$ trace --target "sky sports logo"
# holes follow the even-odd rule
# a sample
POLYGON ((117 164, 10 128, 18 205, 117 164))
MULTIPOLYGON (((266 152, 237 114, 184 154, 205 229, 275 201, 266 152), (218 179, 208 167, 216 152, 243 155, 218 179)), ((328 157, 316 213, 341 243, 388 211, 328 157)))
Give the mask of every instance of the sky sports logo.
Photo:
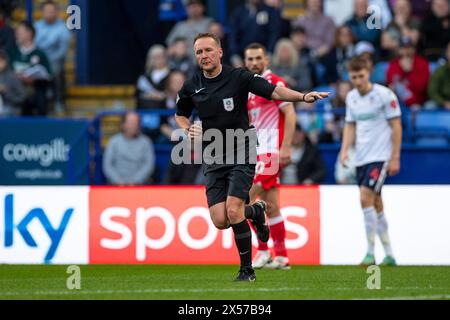
MULTIPOLYGON (((132 188, 81 187, 0 187, 0 263, 15 264, 33 264, 37 263, 56 264, 139 264, 143 263, 160 264, 230 264, 237 263, 238 257, 235 250, 234 237, 231 229, 223 231, 217 230, 210 220, 209 212, 205 205, 204 189, 199 187, 183 188, 172 187, 132 188), (177 195, 177 201, 173 201, 173 194, 177 195)), ((318 188, 300 191, 290 189, 280 192, 283 198, 284 191, 288 193, 289 201, 284 201, 281 210, 286 219, 287 240, 286 245, 292 254, 292 263, 318 264, 320 256, 319 240, 318 236, 320 225, 318 209, 318 188), (296 197, 291 196, 294 191, 296 197)))
POLYGON ((89 218, 89 187, 82 186, 76 187, 0 187, 0 263, 13 264, 33 264, 37 263, 54 264, 88 263, 88 238, 89 218))
POLYGON ((21 143, 13 144, 11 143, 4 145, 2 153, 4 160, 8 162, 17 162, 21 163, 26 162, 37 162, 44 167, 48 167, 57 162, 67 162, 69 159, 70 145, 66 144, 63 138, 52 139, 49 143, 39 144, 25 144, 21 143))
MULTIPOLYGON (((189 188, 177 187, 143 188, 111 188, 91 187, 89 205, 89 263, 94 264, 128 264, 132 263, 171 264, 231 264, 238 263, 239 258, 236 253, 232 228, 220 231, 211 222, 209 211, 205 204, 204 188, 195 187, 189 188)), ((320 259, 320 245, 319 192, 317 187, 300 192, 291 188, 280 192, 283 200, 281 204, 281 212, 284 217, 287 235, 286 246, 291 253, 293 263, 319 264, 320 259)), ((257 245, 256 234, 252 238, 255 249, 257 245)), ((273 245, 270 239, 269 248, 273 245)))
POLYGON ((44 259, 44 263, 50 263, 54 257, 56 252, 74 211, 74 208, 67 208, 63 214, 59 225, 53 226, 43 208, 37 207, 33 208, 20 218, 18 220, 15 214, 14 198, 14 194, 7 194, 4 198, 4 248, 10 248, 14 246, 20 238, 31 248, 37 248, 39 245, 36 239, 30 231, 30 224, 40 224, 50 240, 50 245, 46 251, 44 259))

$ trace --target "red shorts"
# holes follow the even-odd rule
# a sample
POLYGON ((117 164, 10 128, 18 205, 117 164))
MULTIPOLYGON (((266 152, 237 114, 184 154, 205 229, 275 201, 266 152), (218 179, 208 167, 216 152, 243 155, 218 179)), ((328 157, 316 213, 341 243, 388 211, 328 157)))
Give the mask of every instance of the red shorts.
POLYGON ((258 155, 253 184, 260 186, 265 190, 269 190, 280 185, 280 180, 279 176, 280 172, 279 159, 279 154, 273 154, 269 153, 267 154, 258 155))

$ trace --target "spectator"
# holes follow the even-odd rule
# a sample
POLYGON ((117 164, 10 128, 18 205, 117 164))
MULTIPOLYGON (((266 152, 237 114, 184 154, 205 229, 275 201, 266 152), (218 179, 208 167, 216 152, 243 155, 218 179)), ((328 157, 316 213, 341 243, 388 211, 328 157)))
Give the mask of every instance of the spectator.
POLYGON ((165 48, 161 45, 154 45, 149 49, 146 62, 145 73, 138 78, 136 94, 137 96, 137 109, 160 108, 164 108, 164 103, 165 97, 164 90, 167 78, 170 72, 167 61, 167 53, 165 48))
MULTIPOLYGON (((355 56, 362 58, 367 61, 368 66, 371 70, 370 81, 376 83, 382 84, 386 84, 386 74, 387 66, 380 68, 375 68, 377 67, 375 59, 375 49, 371 43, 366 41, 361 41, 356 44, 355 49, 355 56)), ((348 80, 348 74, 346 71, 344 80, 348 80)))
POLYGON ((431 11, 422 24, 422 53, 428 60, 435 61, 441 57, 444 53, 445 47, 450 40, 450 17, 449 0, 433 0, 432 2, 431 11))
POLYGON ((296 27, 291 30, 290 39, 300 57, 300 59, 303 63, 307 65, 313 82, 313 87, 319 85, 319 81, 316 75, 316 63, 317 65, 316 59, 312 56, 311 51, 306 45, 306 31, 301 27, 296 27))
POLYGON ((50 63, 54 78, 56 107, 60 111, 62 107, 64 80, 64 68, 65 58, 70 45, 71 35, 64 21, 59 18, 59 13, 57 4, 51 0, 47 0, 41 5, 42 19, 35 23, 36 33, 36 46, 45 53, 50 63))
POLYGON ((293 26, 300 26, 305 29, 307 38, 306 40, 308 48, 310 48, 314 57, 320 58, 326 55, 332 48, 334 39, 335 27, 333 20, 329 17, 324 15, 322 12, 322 5, 321 0, 307 0, 307 11, 306 15, 301 17, 293 22, 293 26))
MULTIPOLYGON (((179 71, 172 71, 169 76, 167 80, 165 92, 166 94, 165 107, 171 110, 175 110, 176 106, 176 101, 178 92, 180 91, 183 85, 186 80, 186 75, 179 71)), ((171 141, 171 137, 174 130, 178 128, 178 126, 175 120, 174 116, 163 116, 161 120, 161 125, 160 130, 165 138, 165 142, 171 141)))
POLYGON ((447 59, 447 63, 438 68, 435 72, 431 77, 428 88, 429 97, 436 105, 444 108, 450 111, 450 41, 447 45, 446 54, 447 59))
POLYGON ((361 41, 356 44, 354 54, 364 59, 368 62, 370 69, 374 70, 373 69, 375 62, 375 49, 373 45, 369 42, 365 41, 361 41))
POLYGON ((0 11, 0 50, 3 50, 10 54, 16 49, 15 37, 13 28, 9 25, 7 18, 1 8, 0 11))
POLYGON ((283 77, 290 88, 299 91, 309 91, 312 87, 312 81, 310 72, 307 64, 302 61, 290 39, 280 39, 275 48, 275 52, 273 56, 272 67, 273 72, 283 77))
POLYGON ((389 0, 368 0, 369 8, 368 6, 369 13, 371 16, 375 15, 379 13, 381 16, 381 29, 384 29, 391 23, 392 19, 392 13, 391 8, 389 2, 389 0), (375 11, 370 7, 375 7, 377 11, 375 11))
MULTIPOLYGON (((189 185, 198 184, 196 180, 198 175, 201 174, 200 169, 203 166, 200 164, 195 164, 195 162, 201 163, 201 159, 196 161, 195 157, 201 157, 201 152, 194 152, 199 150, 197 149, 191 148, 191 142, 189 139, 185 139, 179 143, 186 144, 182 147, 183 152, 189 150, 191 153, 191 163, 174 164, 173 161, 170 161, 164 179, 164 184, 174 185, 189 185)), ((183 153, 179 155, 183 158, 183 153)))
POLYGON ((355 0, 355 13, 352 19, 350 19, 346 24, 351 28, 352 32, 355 37, 356 41, 365 41, 369 42, 373 45, 376 50, 378 50, 380 41, 381 31, 380 29, 374 28, 369 29, 369 25, 371 24, 369 20, 371 16, 367 13, 368 9, 368 0, 355 0))
POLYGON ((16 40, 18 47, 12 54, 12 66, 21 81, 25 86, 27 90, 27 98, 23 106, 22 115, 32 115, 36 113, 39 115, 47 115, 48 111, 48 105, 47 92, 52 76, 51 66, 45 53, 37 48, 34 41, 35 35, 35 30, 32 24, 25 21, 19 24, 16 30, 16 40))
POLYGON ((245 4, 239 6, 232 12, 229 23, 230 27, 230 44, 231 62, 234 67, 244 67, 242 56, 245 48, 250 44, 254 42, 260 43, 266 47, 269 53, 272 53, 279 38, 281 26, 281 17, 279 11, 266 5, 260 0, 247 0, 245 4))
POLYGON ((340 113, 336 112, 340 110, 342 111, 345 110, 346 104, 346 99, 347 95, 352 89, 350 82, 341 80, 337 82, 336 87, 336 96, 328 101, 323 108, 325 109, 324 116, 325 127, 323 133, 319 134, 319 143, 328 142, 336 142, 341 140, 344 126, 345 125, 344 112, 340 113))
POLYGON ((222 24, 218 22, 212 22, 210 26, 209 32, 214 35, 220 40, 223 53, 222 61, 224 64, 231 65, 231 59, 230 61, 231 56, 229 44, 229 39, 227 34, 225 33, 224 28, 222 24))
MULTIPOLYGON (((170 143, 172 131, 178 127, 173 116, 165 114, 156 113, 152 112, 153 113, 145 113, 141 115, 141 130, 143 134, 147 135, 150 139, 156 143, 170 143)), ((174 109, 175 107, 178 91, 180 91, 183 84, 186 79, 186 75, 182 72, 177 70, 170 72, 165 83, 164 94, 164 100, 161 100, 158 108, 163 109, 174 109)))
POLYGON ((279 11, 281 19, 281 25, 280 29, 279 38, 288 38, 291 32, 291 21, 288 19, 284 18, 283 11, 284 1, 282 0, 265 0, 265 4, 268 6, 273 8, 279 11))
POLYGON ((422 104, 426 102, 427 98, 427 88, 430 75, 429 70, 429 64, 426 59, 416 54, 415 48, 412 42, 409 38, 403 38, 398 51, 398 57, 389 63, 387 74, 387 82, 389 86, 397 95, 400 101, 402 101, 407 106, 414 109, 420 108, 422 104))
POLYGON ((339 153, 335 165, 335 170, 334 174, 335 178, 337 184, 343 185, 347 185, 349 184, 353 185, 357 183, 357 179, 356 168, 354 161, 355 161, 355 150, 354 146, 350 146, 348 152, 348 159, 346 162, 346 166, 344 167, 339 159, 341 158, 339 153))
POLYGON ((175 70, 183 72, 188 78, 193 74, 195 70, 195 66, 192 60, 189 55, 188 50, 188 46, 187 42, 185 38, 177 38, 167 50, 168 56, 168 66, 170 70, 175 70))
POLYGON ((292 163, 285 168, 282 172, 282 183, 291 185, 296 184, 312 185, 321 183, 325 178, 327 174, 327 170, 320 153, 319 149, 315 146, 312 143, 305 132, 301 128, 297 126, 292 142, 291 151, 291 155, 292 163))
POLYGON ((354 38, 350 28, 345 25, 337 28, 336 30, 334 46, 330 52, 321 60, 326 70, 325 74, 327 83, 334 83, 340 79, 343 79, 347 73, 346 68, 346 64, 348 60, 352 58, 355 53, 355 49, 354 38))
MULTIPOLYGON (((188 0, 186 6, 187 11, 188 19, 184 21, 178 22, 171 31, 168 36, 166 40, 167 46, 171 46, 176 38, 185 38, 188 44, 192 45, 197 34, 202 33, 208 32, 212 19, 204 16, 205 12, 205 7, 202 0, 188 0)), ((192 60, 195 61, 195 56, 193 50, 187 50, 192 60)))
POLYGON ((290 35, 290 39, 292 42, 295 48, 298 52, 300 56, 301 59, 306 60, 311 60, 310 58, 311 54, 311 50, 307 47, 306 40, 306 32, 304 28, 302 27, 296 27, 294 28, 293 28, 290 35))
POLYGON ((397 0, 394 7, 394 18, 382 33, 381 44, 382 49, 387 51, 384 55, 387 61, 393 58, 399 47, 401 38, 406 37, 410 38, 415 46, 417 46, 420 36, 420 22, 412 16, 412 12, 410 0, 397 0))
MULTIPOLYGON (((158 23, 160 31, 160 36, 164 36, 168 35, 178 21, 186 19, 187 16, 185 7, 182 0, 159 0, 159 16, 158 14, 159 19, 158 23)), ((162 38, 159 38, 158 42, 162 42, 166 39, 162 38)))
MULTIPOLYGON (((421 21, 428 15, 431 5, 431 0, 411 0, 412 13, 413 17, 421 21)), ((394 8, 396 4, 397 0, 390 0, 389 2, 392 8, 394 8)))
POLYGON ((142 185, 150 182, 150 178, 155 168, 155 153, 151 140, 140 132, 140 118, 138 114, 134 112, 128 112, 123 116, 122 127, 122 132, 115 135, 111 138, 105 150, 103 161, 103 170, 109 184, 118 185, 142 185))
POLYGON ((3 116, 19 115, 21 108, 21 104, 25 101, 26 95, 25 89, 20 81, 14 72, 9 67, 8 59, 9 59, 7 54, 4 50, 0 50, 0 117, 3 116))

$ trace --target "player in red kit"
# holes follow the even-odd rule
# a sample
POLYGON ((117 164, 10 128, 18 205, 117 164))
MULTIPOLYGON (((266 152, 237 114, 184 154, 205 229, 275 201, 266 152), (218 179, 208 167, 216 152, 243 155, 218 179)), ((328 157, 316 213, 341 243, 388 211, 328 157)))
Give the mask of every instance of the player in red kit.
MULTIPOLYGON (((285 243, 286 232, 283 218, 280 212, 278 196, 279 175, 282 168, 291 162, 291 143, 296 123, 296 113, 292 103, 274 100, 269 100, 249 93, 248 108, 250 120, 257 130, 258 140, 256 173, 250 193, 251 204, 255 201, 258 197, 267 203, 267 213, 270 231, 274 246, 274 255, 273 259, 267 243, 258 241, 258 251, 251 263, 254 268, 290 269, 285 243)), ((272 73, 269 69, 269 59, 264 46, 255 43, 248 46, 245 51, 245 63, 248 70, 264 78, 269 82, 278 86, 286 86, 285 81, 280 77, 272 73)))

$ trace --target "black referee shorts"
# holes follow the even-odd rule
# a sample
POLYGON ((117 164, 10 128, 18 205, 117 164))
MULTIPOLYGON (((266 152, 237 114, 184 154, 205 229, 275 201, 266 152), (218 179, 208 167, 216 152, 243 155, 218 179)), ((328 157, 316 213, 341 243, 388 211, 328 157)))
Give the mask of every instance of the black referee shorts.
POLYGON ((249 192, 252 185, 255 173, 255 164, 242 164, 240 165, 205 165, 203 170, 206 181, 206 192, 208 207, 210 207, 218 203, 226 201, 227 196, 233 196, 244 200, 249 204, 249 192))

